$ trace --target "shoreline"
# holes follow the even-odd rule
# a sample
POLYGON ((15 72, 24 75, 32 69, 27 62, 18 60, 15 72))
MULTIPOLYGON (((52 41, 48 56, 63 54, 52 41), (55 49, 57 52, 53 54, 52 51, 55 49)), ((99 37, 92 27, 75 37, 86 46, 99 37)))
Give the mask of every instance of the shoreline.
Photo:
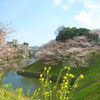
MULTIPOLYGON (((21 70, 17 70, 17 74, 20 75, 31 77, 40 78, 40 74, 42 73, 29 72, 30 71, 21 70)), ((52 80, 54 82, 56 82, 58 77, 54 76, 49 79, 52 80)), ((62 82, 63 78, 61 77, 59 81, 60 82, 62 82)))

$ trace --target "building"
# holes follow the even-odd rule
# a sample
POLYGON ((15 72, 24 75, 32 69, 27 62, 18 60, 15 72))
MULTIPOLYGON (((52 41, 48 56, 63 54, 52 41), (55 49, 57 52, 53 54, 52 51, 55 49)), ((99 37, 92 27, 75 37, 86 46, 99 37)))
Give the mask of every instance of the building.
POLYGON ((22 48, 22 52, 25 57, 28 57, 29 55, 29 44, 25 42, 24 41, 22 48))
POLYGON ((14 39, 13 41, 12 39, 13 47, 17 48, 17 46, 18 42, 17 44, 18 40, 14 39))
POLYGON ((0 32, 0 46, 4 46, 6 43, 5 42, 6 36, 5 31, 4 33, 1 29, 0 32))
POLYGON ((22 50, 23 44, 17 44, 17 49, 18 49, 22 50))
POLYGON ((12 42, 7 42, 7 46, 8 45, 11 47, 13 47, 17 49, 18 51, 18 52, 22 53, 24 58, 28 57, 29 55, 29 44, 25 42, 22 44, 18 44, 18 40, 14 40, 16 39, 12 40, 12 42))
POLYGON ((18 40, 14 39, 12 41, 13 45, 17 45, 18 43, 17 44, 18 40))

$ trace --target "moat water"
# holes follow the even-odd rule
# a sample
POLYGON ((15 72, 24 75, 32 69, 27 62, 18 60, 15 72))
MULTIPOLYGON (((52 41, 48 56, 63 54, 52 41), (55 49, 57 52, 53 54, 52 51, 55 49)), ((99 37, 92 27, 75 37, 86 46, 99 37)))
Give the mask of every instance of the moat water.
MULTIPOLYGON (((28 88, 29 89, 30 89, 31 94, 37 89, 40 87, 40 81, 36 78, 32 77, 28 77, 20 75, 18 75, 16 70, 12 70, 8 72, 4 75, 4 79, 3 83, 9 83, 7 84, 12 83, 13 89, 19 88, 23 88, 24 92, 25 94, 28 88)), ((34 62, 38 60, 34 59, 32 61, 34 62)), ((31 63, 32 63, 32 62, 31 61, 31 63)))

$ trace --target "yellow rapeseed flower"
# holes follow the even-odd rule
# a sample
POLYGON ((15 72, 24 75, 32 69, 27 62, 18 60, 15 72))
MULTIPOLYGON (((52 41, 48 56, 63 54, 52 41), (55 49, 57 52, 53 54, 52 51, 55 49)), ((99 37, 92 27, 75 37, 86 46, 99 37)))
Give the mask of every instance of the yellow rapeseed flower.
POLYGON ((52 91, 50 91, 50 95, 52 95, 52 91))
POLYGON ((41 73, 40 75, 41 79, 43 75, 41 73))
POLYGON ((68 67, 66 66, 64 67, 65 71, 68 67))
POLYGON ((73 74, 69 74, 69 77, 74 78, 75 76, 73 74))
POLYGON ((70 92, 71 91, 67 91, 68 95, 70 92))
POLYGON ((50 67, 47 69, 51 70, 51 67, 50 67))
POLYGON ((52 83, 51 79, 49 82, 52 83))
POLYGON ((0 94, 3 96, 6 94, 3 92, 0 94))
POLYGON ((65 76, 62 78, 66 80, 68 78, 65 76))
POLYGON ((80 78, 84 78, 84 75, 82 74, 81 73, 80 78))
POLYGON ((47 70, 47 73, 49 73, 49 70, 47 70))
POLYGON ((6 86, 8 89, 8 84, 6 86))
POLYGON ((57 93, 60 94, 62 93, 61 90, 58 90, 57 93))
POLYGON ((44 81, 44 78, 42 78, 41 81, 44 81))
POLYGON ((68 82, 65 82, 65 85, 68 85, 68 82))
POLYGON ((40 89, 39 87, 38 91, 42 90, 40 89))
POLYGON ((65 81, 66 80, 63 80, 63 84, 65 81))
POLYGON ((68 88, 67 84, 65 87, 66 88, 68 88))
POLYGON ((45 70, 48 68, 44 67, 44 71, 45 70))
POLYGON ((77 84, 75 84, 74 87, 77 88, 77 84))
POLYGON ((45 95, 48 95, 49 93, 50 92, 45 92, 45 95))
POLYGON ((68 67, 68 70, 70 70, 70 67, 68 67))
POLYGON ((37 94, 38 96, 38 91, 37 94))
POLYGON ((68 76, 68 73, 66 73, 66 76, 68 76))
POLYGON ((55 89, 57 87, 54 86, 53 88, 55 89))
POLYGON ((61 89, 63 90, 64 88, 62 85, 61 89))

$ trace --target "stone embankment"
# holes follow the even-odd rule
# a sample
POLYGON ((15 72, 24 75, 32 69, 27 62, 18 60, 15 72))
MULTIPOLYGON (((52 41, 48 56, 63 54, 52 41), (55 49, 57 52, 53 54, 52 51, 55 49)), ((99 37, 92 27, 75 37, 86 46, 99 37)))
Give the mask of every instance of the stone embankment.
MULTIPOLYGON (((31 72, 23 70, 19 70, 18 69, 17 74, 30 77, 40 78, 40 73, 31 72)), ((56 82, 57 81, 57 77, 55 76, 54 76, 50 78, 52 81, 56 82)), ((62 82, 62 78, 60 78, 59 82, 62 82)))

